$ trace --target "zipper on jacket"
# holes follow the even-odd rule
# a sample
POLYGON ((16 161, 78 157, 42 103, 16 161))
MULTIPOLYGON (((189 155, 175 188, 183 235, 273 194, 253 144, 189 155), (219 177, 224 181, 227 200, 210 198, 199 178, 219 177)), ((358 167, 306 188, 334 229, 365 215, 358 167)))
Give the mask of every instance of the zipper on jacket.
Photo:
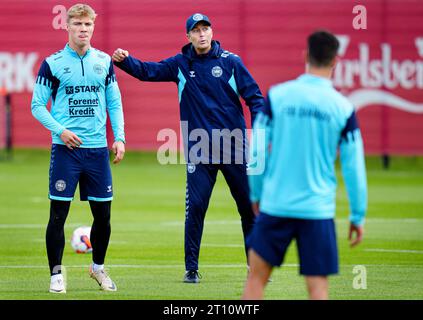
POLYGON ((82 58, 80 58, 82 71, 82 76, 84 76, 84 67, 82 58))
POLYGON ((80 59, 82 71, 82 76, 84 76, 84 69, 83 60, 87 54, 88 52, 88 51, 83 55, 85 56, 79 57, 80 59))

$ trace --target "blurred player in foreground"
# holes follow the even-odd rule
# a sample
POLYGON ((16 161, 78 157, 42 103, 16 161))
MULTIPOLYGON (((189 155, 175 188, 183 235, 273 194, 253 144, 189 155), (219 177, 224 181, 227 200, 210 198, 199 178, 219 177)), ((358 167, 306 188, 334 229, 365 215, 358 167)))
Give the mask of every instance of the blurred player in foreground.
MULTIPOLYGON (((335 162, 339 148, 342 171, 350 201, 350 219, 349 238, 353 247, 362 241, 364 219, 367 207, 367 187, 363 144, 354 109, 350 102, 333 88, 330 78, 336 63, 336 57, 339 43, 335 36, 325 31, 317 31, 309 36, 306 58, 306 73, 294 80, 271 87, 264 113, 259 114, 254 124, 251 153, 251 159, 258 153, 266 153, 265 172, 261 175, 249 175, 252 202, 255 209, 260 211, 252 232, 247 242, 250 248, 249 252, 250 272, 246 283, 243 299, 262 299, 265 286, 273 268, 282 264, 287 249, 292 240, 296 240, 300 265, 300 274, 305 276, 308 292, 310 299, 328 299, 328 275, 338 273, 338 253, 334 221, 335 209, 336 183, 335 162), (265 139, 260 140, 256 137, 260 130, 264 130, 265 139)), ((250 170, 254 170, 259 163, 250 163, 250 170)))
POLYGON ((65 243, 64 226, 78 181, 79 183, 81 200, 88 200, 94 219, 90 236, 93 249, 93 263, 90 267, 90 274, 98 283, 103 291, 117 291, 116 286, 104 269, 104 262, 111 232, 110 222, 111 202, 113 198, 112 181, 106 137, 106 120, 109 113, 114 135, 113 151, 115 155, 114 163, 120 162, 123 158, 125 150, 124 120, 120 93, 116 80, 111 57, 100 51, 91 47, 90 42, 93 34, 96 15, 93 9, 88 5, 76 4, 69 9, 67 15, 67 26, 69 40, 64 49, 55 53, 44 60, 39 71, 33 94, 31 109, 35 118, 52 133, 52 145, 49 178, 50 217, 46 234, 47 252, 51 276, 50 293, 66 293, 66 287, 61 269, 63 251, 65 243), (47 111, 46 104, 52 99, 51 111, 47 111))

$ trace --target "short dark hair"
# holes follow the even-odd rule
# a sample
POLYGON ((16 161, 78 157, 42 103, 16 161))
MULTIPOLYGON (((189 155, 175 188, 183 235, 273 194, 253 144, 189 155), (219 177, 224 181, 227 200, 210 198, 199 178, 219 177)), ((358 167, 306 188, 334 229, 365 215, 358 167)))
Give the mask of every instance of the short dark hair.
POLYGON ((339 46, 339 42, 337 38, 331 33, 325 30, 318 30, 309 35, 307 42, 308 42, 308 56, 310 64, 317 67, 328 67, 333 59, 336 57, 339 46))

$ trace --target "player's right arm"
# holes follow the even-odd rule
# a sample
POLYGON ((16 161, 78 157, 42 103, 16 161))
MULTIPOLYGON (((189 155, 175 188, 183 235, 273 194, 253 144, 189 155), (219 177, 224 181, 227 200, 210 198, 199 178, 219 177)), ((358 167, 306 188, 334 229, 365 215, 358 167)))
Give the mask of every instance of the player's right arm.
POLYGON ((113 61, 116 66, 132 76, 142 81, 159 82, 178 81, 178 70, 176 60, 172 57, 162 61, 158 62, 144 62, 129 55, 128 51, 119 48, 115 50, 112 56, 113 61))
POLYGON ((68 130, 57 121, 55 120, 47 109, 47 104, 51 97, 54 90, 57 91, 58 80, 53 75, 49 65, 46 60, 44 60, 39 70, 36 82, 34 86, 33 95, 31 105, 31 111, 33 116, 46 128, 54 134, 59 136, 68 148, 78 147, 83 142, 74 133, 68 130))
POLYGON ((350 222, 349 239, 351 242, 351 246, 355 246, 361 242, 363 235, 363 228, 367 206, 367 182, 365 164, 363 143, 357 119, 354 111, 352 111, 341 134, 340 149, 340 158, 342 171, 350 203, 350 222), (355 238, 353 239, 354 234, 355 238))
POLYGON ((269 99, 267 99, 263 110, 259 111, 254 121, 249 152, 250 152, 247 174, 248 176, 250 191, 250 200, 252 204, 253 212, 258 216, 259 210, 259 205, 263 189, 263 181, 270 151, 270 147, 272 138, 273 125, 271 108, 269 99))

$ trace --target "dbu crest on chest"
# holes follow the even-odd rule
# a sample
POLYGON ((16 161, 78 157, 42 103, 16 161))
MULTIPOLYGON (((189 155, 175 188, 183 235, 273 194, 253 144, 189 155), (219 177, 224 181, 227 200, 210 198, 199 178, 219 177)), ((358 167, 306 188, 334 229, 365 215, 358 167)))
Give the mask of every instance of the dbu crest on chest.
POLYGON ((223 71, 221 67, 220 66, 216 66, 214 67, 213 67, 211 72, 214 77, 221 77, 223 73, 223 71))
POLYGON ((99 64, 94 64, 93 69, 93 71, 97 74, 101 75, 103 71, 103 69, 101 65, 99 64))

